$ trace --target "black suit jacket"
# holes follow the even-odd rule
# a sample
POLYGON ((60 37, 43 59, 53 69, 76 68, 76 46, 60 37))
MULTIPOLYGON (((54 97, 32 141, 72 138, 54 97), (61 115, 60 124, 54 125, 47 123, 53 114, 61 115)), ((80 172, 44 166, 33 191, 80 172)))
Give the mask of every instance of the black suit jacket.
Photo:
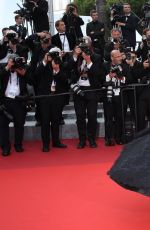
MULTIPOLYGON (((52 36, 52 44, 58 47, 62 50, 63 50, 63 46, 60 39, 59 33, 58 33, 52 36)), ((69 36, 66 32, 66 37, 67 37, 70 49, 71 50, 73 50, 75 46, 76 43, 75 38, 73 38, 70 34, 69 36)))
POLYGON ((82 31, 81 26, 84 25, 84 22, 82 18, 78 16, 73 15, 69 15, 65 14, 64 15, 62 19, 64 21, 66 28, 66 32, 70 34, 68 35, 72 35, 74 36, 77 41, 78 39, 83 37, 83 35, 82 31))
MULTIPOLYGON (((0 70, 1 82, 1 89, 0 96, 3 97, 5 96, 5 92, 8 84, 8 82, 10 78, 10 71, 6 71, 5 67, 4 67, 0 70)), ((19 74, 17 75, 19 80, 20 91, 20 95, 27 95, 27 89, 28 75, 27 77, 28 73, 26 73, 25 76, 20 76, 19 74)))
POLYGON ((138 19, 133 15, 131 15, 127 17, 126 16, 122 16, 120 20, 118 21, 125 23, 125 26, 121 26, 122 33, 123 39, 126 39, 129 43, 130 46, 134 48, 135 48, 136 44, 136 31, 138 24, 138 19))
MULTIPOLYGON (((90 84, 92 89, 96 88, 100 88, 102 84, 102 73, 103 75, 102 68, 102 63, 100 55, 93 53, 91 56, 91 60, 93 64, 92 64, 91 68, 87 72, 90 84)), ((75 83, 79 80, 80 76, 80 73, 78 67, 80 63, 82 63, 83 58, 80 55, 75 63, 73 57, 70 57, 70 59, 68 63, 68 69, 74 74, 71 74, 71 78, 73 79, 70 79, 71 83, 75 83)))
POLYGON ((102 47, 104 49, 105 42, 104 38, 105 32, 104 24, 103 23, 98 21, 94 22, 93 21, 88 23, 87 22, 86 31, 87 36, 90 36, 92 41, 93 47, 100 48, 98 47, 102 47), (91 32, 95 32, 93 33, 91 35, 91 32))
POLYGON ((35 72, 35 76, 37 80, 38 95, 47 95, 51 93, 51 87, 53 80, 55 81, 56 85, 56 89, 55 93, 62 93, 67 91, 68 87, 68 83, 67 76, 63 70, 62 68, 59 73, 55 75, 53 75, 52 70, 52 68, 50 64, 47 64, 45 67, 42 62, 41 62, 37 68, 35 72))

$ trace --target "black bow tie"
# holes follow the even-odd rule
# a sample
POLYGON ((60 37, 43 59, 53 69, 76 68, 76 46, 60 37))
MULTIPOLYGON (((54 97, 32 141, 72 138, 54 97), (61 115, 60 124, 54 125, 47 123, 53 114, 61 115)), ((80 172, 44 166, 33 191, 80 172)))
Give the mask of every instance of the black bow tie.
POLYGON ((61 33, 58 35, 62 36, 65 36, 65 33, 61 33))

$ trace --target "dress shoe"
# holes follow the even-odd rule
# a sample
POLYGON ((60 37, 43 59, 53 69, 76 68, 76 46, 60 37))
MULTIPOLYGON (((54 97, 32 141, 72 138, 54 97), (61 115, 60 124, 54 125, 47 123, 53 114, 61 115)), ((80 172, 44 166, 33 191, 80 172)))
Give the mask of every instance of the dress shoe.
POLYGON ((105 146, 114 146, 115 144, 114 140, 110 138, 106 139, 105 140, 105 146))
POLYGON ((48 146, 43 146, 42 151, 45 152, 49 152, 50 150, 48 146))
POLYGON ((18 152, 23 152, 24 150, 22 146, 15 146, 15 151, 18 152))
POLYGON ((123 141, 120 139, 115 139, 117 145, 123 145, 123 141))
POLYGON ((80 141, 77 146, 77 149, 81 149, 85 147, 86 143, 84 141, 80 141))
POLYGON ((96 148, 97 146, 96 142, 93 140, 89 140, 89 144, 91 148, 96 148))
POLYGON ((2 155, 3 156, 5 156, 3 157, 10 155, 10 147, 3 147, 2 150, 3 148, 2 155))
POLYGON ((67 148, 67 145, 66 145, 62 143, 57 143, 52 145, 54 146, 52 147, 61 148, 67 148))

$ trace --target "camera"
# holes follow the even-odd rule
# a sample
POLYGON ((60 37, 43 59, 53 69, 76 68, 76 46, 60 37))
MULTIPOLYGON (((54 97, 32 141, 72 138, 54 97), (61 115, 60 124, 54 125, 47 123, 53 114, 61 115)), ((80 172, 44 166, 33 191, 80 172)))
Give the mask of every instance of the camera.
POLYGON ((55 51, 51 52, 48 52, 48 56, 49 56, 53 59, 59 57, 59 52, 55 51))
POLYGON ((146 27, 144 28, 149 28, 150 20, 150 1, 145 3, 144 4, 142 8, 142 9, 144 16, 142 22, 142 26, 146 27))
POLYGON ((144 4, 142 8, 143 11, 150 11, 150 1, 145 3, 144 4))
POLYGON ((114 65, 116 66, 112 66, 110 70, 111 73, 115 73, 118 78, 121 78, 122 76, 122 67, 119 65, 114 65))
POLYGON ((20 69, 24 69, 25 67, 25 62, 23 57, 16 57, 14 60, 14 66, 15 70, 16 68, 20 69))
POLYGON ((6 37, 8 40, 9 41, 13 42, 11 43, 13 44, 17 44, 18 42, 18 37, 16 32, 15 34, 15 32, 10 30, 10 31, 7 32, 6 37))
POLYGON ((71 84, 70 87, 74 94, 76 94, 83 97, 84 96, 84 92, 80 89, 80 87, 76 82, 75 84, 71 84))
POLYGON ((118 21, 120 21, 123 13, 123 5, 121 4, 113 4, 111 8, 110 6, 110 11, 113 11, 113 16, 112 14, 113 18, 113 21, 112 21, 114 24, 118 21))
POLYGON ((71 6, 69 6, 68 10, 68 14, 71 15, 72 15, 75 10, 75 7, 71 6))
POLYGON ((15 69, 25 69, 26 65, 26 62, 25 62, 23 57, 20 57, 14 54, 11 54, 9 57, 9 59, 12 59, 14 64, 13 65, 11 69, 11 71, 15 71, 15 69))
POLYGON ((32 2, 33 1, 28 0, 24 0, 26 1, 22 4, 24 6, 22 7, 18 4, 17 4, 20 9, 21 10, 18 10, 14 11, 14 14, 18 14, 22 17, 26 19, 28 21, 32 20, 32 12, 34 5, 32 2))

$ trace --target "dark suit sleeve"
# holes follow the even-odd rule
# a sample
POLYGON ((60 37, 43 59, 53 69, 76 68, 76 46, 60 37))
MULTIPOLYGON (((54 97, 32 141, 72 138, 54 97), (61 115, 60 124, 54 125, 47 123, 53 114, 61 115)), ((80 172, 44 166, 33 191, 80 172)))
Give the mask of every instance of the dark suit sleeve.
POLYGON ((39 13, 48 13, 48 2, 46 1, 40 1, 42 2, 39 1, 38 7, 35 7, 34 12, 39 13))

